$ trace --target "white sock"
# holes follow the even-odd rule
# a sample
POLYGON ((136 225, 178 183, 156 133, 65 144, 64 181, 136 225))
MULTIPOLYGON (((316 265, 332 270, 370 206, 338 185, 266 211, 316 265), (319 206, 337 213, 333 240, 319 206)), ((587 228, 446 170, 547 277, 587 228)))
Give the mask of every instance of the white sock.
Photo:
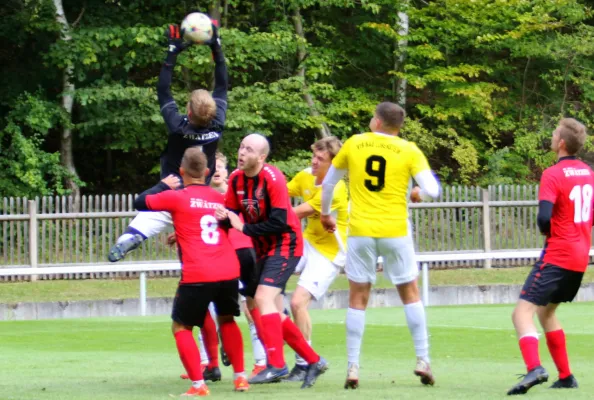
POLYGON ((206 352, 205 347, 202 336, 199 330, 198 329, 199 348, 201 360, 201 364, 208 364, 209 360, 208 356, 206 352))
MULTIPOLYGON (((296 365, 303 366, 303 367, 308 366, 308 363, 300 356, 296 353, 295 354, 295 359, 296 365)), ((311 346, 312 341, 311 340, 307 340, 307 343, 311 346)))
POLYGON ((193 387, 198 388, 206 383, 205 382, 204 380, 200 380, 198 381, 192 381, 192 385, 193 387))
POLYGON ((359 310, 351 308, 348 308, 346 317, 347 343, 347 351, 349 364, 353 363, 359 365, 360 352, 365 325, 365 310, 359 310))
POLYGON ((239 377, 244 377, 244 378, 246 377, 246 373, 244 372, 240 372, 238 373, 234 373, 234 380, 238 378, 239 377))
POLYGON ((134 235, 129 233, 124 233, 118 238, 116 243, 118 244, 131 239, 135 236, 134 235))
POLYGON ((258 337, 255 325, 250 323, 249 326, 251 337, 252 348, 256 366, 257 365, 266 365, 267 358, 266 353, 263 346, 258 337))
POLYGON ((429 362, 429 346, 425 312, 424 307, 421 301, 418 302, 404 305, 404 309, 408 326, 414 343, 416 356, 424 361, 429 362))
POLYGON ((216 328, 218 333, 219 328, 217 315, 216 312, 215 307, 213 302, 211 302, 208 307, 210 314, 211 312, 211 317, 212 317, 215 323, 216 328))

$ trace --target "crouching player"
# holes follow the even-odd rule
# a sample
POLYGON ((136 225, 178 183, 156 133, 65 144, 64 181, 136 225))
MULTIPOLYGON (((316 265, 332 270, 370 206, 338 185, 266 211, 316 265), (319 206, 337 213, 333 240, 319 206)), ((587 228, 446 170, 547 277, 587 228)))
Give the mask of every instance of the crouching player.
POLYGON ((134 205, 140 211, 166 211, 171 213, 182 267, 181 279, 174 300, 172 315, 173 322, 172 328, 180 358, 192 382, 192 386, 184 395, 189 396, 205 396, 209 394, 209 390, 204 381, 198 347, 192 333, 193 326, 202 327, 210 302, 214 303, 224 348, 231 362, 234 372, 234 386, 236 391, 247 391, 249 387, 244 369, 243 339, 239 328, 234 320, 234 316, 239 316, 238 291, 239 264, 227 236, 227 232, 219 227, 214 215, 215 209, 224 204, 224 196, 205 184, 205 178, 209 173, 206 155, 197 148, 190 148, 185 151, 179 172, 183 180, 184 189, 178 191, 168 190, 167 184, 161 183, 141 194, 135 201, 134 205))
POLYGON ((550 387, 554 389, 567 388, 577 388, 578 384, 569 367, 566 345, 565 334, 555 313, 557 308, 561 302, 571 302, 577 294, 585 271, 588 265, 591 240, 594 180, 594 174, 590 167, 575 157, 586 141, 587 135, 585 126, 572 118, 562 119, 552 135, 552 149, 557 155, 557 163, 543 172, 540 183, 537 221, 540 231, 547 236, 540 260, 536 264, 527 278, 512 316, 513 323, 519 340, 519 346, 528 372, 522 380, 508 391, 508 395, 525 394, 531 387, 547 381, 549 376, 547 372, 541 365, 538 348, 539 343, 537 331, 533 321, 534 314, 536 314, 544 331, 548 348, 559 373, 559 379, 550 387))

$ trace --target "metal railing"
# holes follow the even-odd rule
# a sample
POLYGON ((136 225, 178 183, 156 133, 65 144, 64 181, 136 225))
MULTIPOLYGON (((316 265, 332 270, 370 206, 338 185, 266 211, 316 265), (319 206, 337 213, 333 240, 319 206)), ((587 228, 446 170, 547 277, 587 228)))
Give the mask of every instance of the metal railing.
MULTIPOLYGON (((85 264, 104 265, 109 248, 124 231, 137 212, 133 210, 133 195, 115 195, 111 196, 84 196, 78 199, 68 197, 44 198, 32 200, 22 199, 3 199, 0 217, 0 267, 26 267, 39 268, 85 264)), ((544 241, 536 225, 537 201, 538 186, 499 186, 486 189, 475 187, 446 187, 439 201, 410 205, 410 216, 413 227, 416 250, 420 255, 436 253, 447 254, 487 253, 510 250, 540 250, 544 241)), ((156 237, 149 239, 139 248, 126 257, 125 263, 159 263, 178 260, 176 252, 165 244, 166 232, 156 237)), ((492 267, 492 259, 466 259, 431 261, 431 267, 492 267)), ((66 278, 136 276, 138 272, 74 272, 70 274, 51 277, 66 278)), ((535 257, 516 257, 496 260, 498 266, 526 265, 534 261, 535 257)), ((177 276, 177 271, 151 271, 154 275, 177 276)), ((21 278, 12 276, 4 279, 16 280, 21 278)))
MULTIPOLYGON (((18 276, 23 277, 32 277, 38 274, 55 275, 61 275, 75 272, 81 274, 95 272, 132 272, 139 273, 139 315, 145 316, 147 308, 147 288, 146 281, 148 272, 181 271, 180 262, 156 264, 148 263, 126 264, 83 265, 40 268, 0 268, 0 277, 18 276)), ((534 258, 539 256, 540 251, 523 251, 492 252, 453 254, 427 254, 418 256, 418 260, 422 265, 422 285, 421 289, 422 299, 425 306, 430 306, 429 287, 429 266, 430 262, 463 260, 468 261, 482 261, 486 260, 534 258)), ((594 256, 594 249, 589 254, 594 256)))

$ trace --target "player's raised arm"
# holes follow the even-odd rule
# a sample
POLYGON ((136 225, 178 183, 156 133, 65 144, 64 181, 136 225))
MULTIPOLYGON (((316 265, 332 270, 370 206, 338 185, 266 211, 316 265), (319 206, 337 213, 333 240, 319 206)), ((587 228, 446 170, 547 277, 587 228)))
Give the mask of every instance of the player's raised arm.
POLYGON ((265 221, 253 224, 244 224, 242 232, 246 235, 251 237, 262 236, 268 236, 281 234, 287 231, 287 217, 289 204, 289 197, 286 185, 286 180, 282 172, 275 175, 275 179, 267 178, 268 192, 270 199, 270 213, 268 219, 265 221))
POLYGON ((168 42, 168 47, 166 57, 160 72, 157 85, 157 95, 161 113, 170 133, 176 132, 183 125, 184 117, 180 115, 177 105, 174 100, 170 89, 173 69, 176 63, 177 55, 183 51, 193 43, 183 41, 183 35, 178 25, 169 25, 166 31, 166 35, 168 42))
POLYGON ((228 73, 224 55, 222 49, 217 26, 218 25, 217 21, 213 21, 213 35, 211 40, 208 44, 211 49, 213 59, 215 63, 214 78, 214 87, 212 96, 216 103, 217 107, 215 122, 219 124, 221 127, 224 126, 226 120, 228 81, 228 73))

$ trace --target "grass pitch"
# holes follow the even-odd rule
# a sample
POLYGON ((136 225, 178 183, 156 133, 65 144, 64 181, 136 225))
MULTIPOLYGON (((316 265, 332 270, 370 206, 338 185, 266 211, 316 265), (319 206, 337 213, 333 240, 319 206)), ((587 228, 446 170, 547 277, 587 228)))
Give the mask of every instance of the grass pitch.
MULTIPOLYGON (((402 308, 368 309, 362 356, 360 390, 348 392, 342 388, 346 371, 345 330, 344 326, 345 310, 312 311, 314 347, 331 362, 329 371, 319 379, 315 387, 306 391, 300 389, 298 384, 283 383, 255 386, 246 394, 232 393, 232 369, 223 367, 223 381, 209 384, 212 398, 279 399, 359 399, 364 396, 368 399, 503 399, 508 388, 518 382, 516 374, 525 373, 511 322, 511 306, 429 307, 428 312, 431 347, 432 365, 437 381, 435 387, 423 387, 412 373, 415 357, 402 308)), ((130 400, 170 399, 188 390, 189 382, 178 379, 183 368, 178 358, 168 317, 140 317, 41 321, 0 322, 0 400, 76 400, 97 399, 130 400)), ((543 364, 552 377, 547 384, 535 387, 525 396, 556 400, 561 396, 573 399, 591 399, 594 391, 594 321, 590 317, 594 304, 580 303, 561 306, 560 318, 566 329, 571 366, 581 389, 560 391, 547 389, 557 375, 543 339, 540 346, 543 364)), ((246 347, 246 366, 251 367, 251 350, 247 328, 240 316, 246 347)), ((292 367, 293 353, 286 347, 286 358, 292 367)))

